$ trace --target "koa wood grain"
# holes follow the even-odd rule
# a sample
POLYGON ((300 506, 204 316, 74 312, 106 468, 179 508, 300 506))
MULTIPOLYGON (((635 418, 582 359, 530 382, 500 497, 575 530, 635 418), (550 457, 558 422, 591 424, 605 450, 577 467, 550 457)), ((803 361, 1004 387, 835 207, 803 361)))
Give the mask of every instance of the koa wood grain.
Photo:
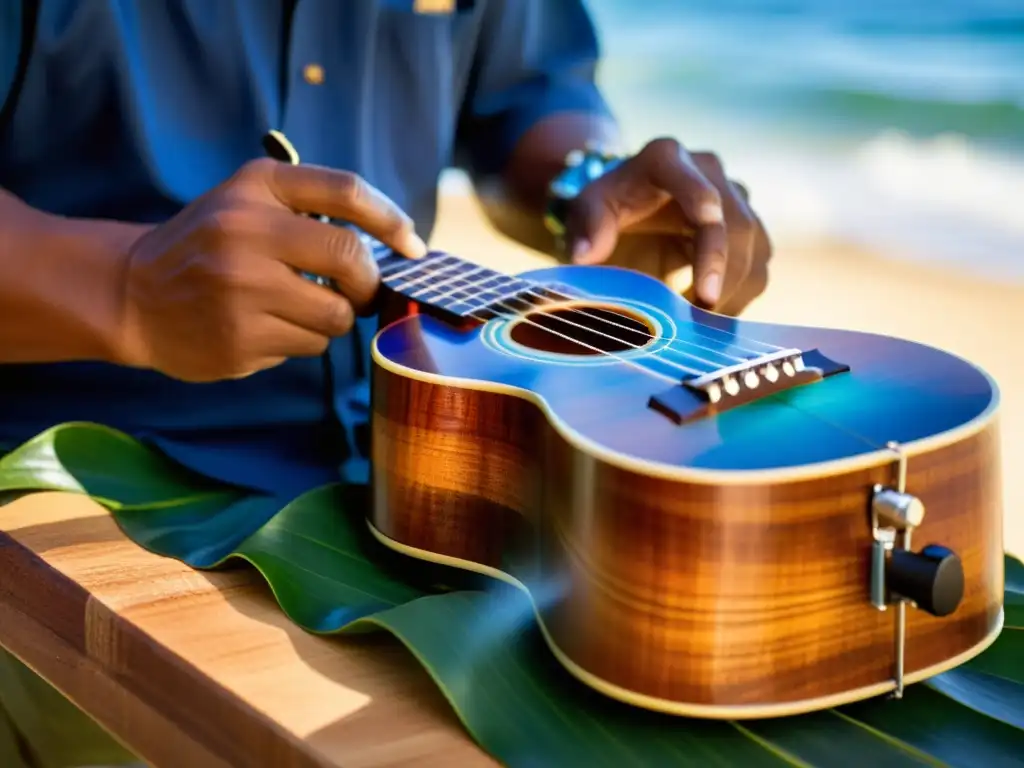
POLYGON ((646 277, 625 271, 562 267, 529 276, 578 287, 605 307, 623 301, 678 340, 661 354, 691 350, 697 343, 739 355, 741 349, 818 349, 851 370, 682 427, 648 407, 648 398, 669 385, 617 360, 593 365, 599 356, 516 346, 515 320, 498 318, 468 331, 422 315, 397 321, 379 334, 374 347, 372 444, 374 499, 371 527, 385 544, 406 554, 511 579, 532 593, 546 638, 557 657, 580 679, 615 697, 654 709, 705 717, 761 717, 811 710, 886 692, 893 688, 895 608, 880 611, 868 601, 873 538, 869 513, 874 485, 895 485, 898 454, 885 444, 895 442, 907 460, 906 491, 924 502, 925 517, 913 536, 913 550, 934 542, 954 551, 963 565, 964 595, 953 614, 941 617, 908 607, 904 671, 909 682, 954 666, 987 647, 1001 629, 1003 584, 1002 518, 995 387, 983 371, 939 350, 890 338, 848 332, 751 324, 702 313, 646 277))

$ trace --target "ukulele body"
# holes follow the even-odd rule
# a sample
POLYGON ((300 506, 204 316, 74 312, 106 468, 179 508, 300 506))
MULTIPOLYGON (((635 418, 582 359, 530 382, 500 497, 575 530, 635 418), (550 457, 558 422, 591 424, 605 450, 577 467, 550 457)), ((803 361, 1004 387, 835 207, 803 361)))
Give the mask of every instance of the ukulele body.
POLYGON ((869 598, 873 557, 872 498, 877 486, 894 486, 899 455, 905 457, 906 489, 926 508, 910 549, 936 543, 954 551, 962 563, 964 590, 955 612, 939 617, 911 606, 906 609, 904 680, 909 684, 952 668, 984 650, 1003 627, 1003 545, 996 386, 984 372, 955 356, 920 344, 864 333, 746 322, 703 312, 648 276, 617 268, 560 266, 523 275, 535 281, 572 285, 594 298, 550 327, 599 348, 600 331, 616 338, 618 353, 596 354, 522 321, 499 319, 461 330, 425 314, 403 318, 380 331, 373 344, 372 478, 374 502, 368 523, 380 542, 404 554, 503 578, 531 593, 545 639, 558 660, 581 681, 613 697, 649 709, 694 717, 751 719, 812 711, 885 693, 893 689, 895 604, 882 611, 869 598), (651 406, 651 397, 670 389, 682 370, 774 348, 815 349, 850 370, 687 423, 678 424, 651 406), (598 306, 622 308, 598 323, 577 310, 599 315, 598 306))

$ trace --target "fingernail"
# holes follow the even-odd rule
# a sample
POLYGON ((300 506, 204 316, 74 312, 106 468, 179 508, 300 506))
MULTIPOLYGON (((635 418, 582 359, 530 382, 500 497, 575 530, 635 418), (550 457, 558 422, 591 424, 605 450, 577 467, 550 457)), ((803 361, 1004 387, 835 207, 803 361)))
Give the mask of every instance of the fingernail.
POLYGON ((709 225, 722 223, 724 220, 724 213, 721 205, 716 203, 706 203, 701 205, 698 211, 699 224, 709 225))
POLYGON ((404 239, 402 254, 408 258, 413 259, 419 259, 426 255, 428 251, 427 245, 419 236, 414 233, 409 233, 404 239))
POLYGON ((575 241, 572 246, 571 255, 572 261, 579 264, 586 263, 587 259, 586 260, 587 255, 591 249, 591 245, 590 241, 584 238, 582 238, 575 241))
POLYGON ((721 276, 717 273, 711 273, 705 277, 700 290, 706 303, 714 305, 720 297, 721 285, 721 276))

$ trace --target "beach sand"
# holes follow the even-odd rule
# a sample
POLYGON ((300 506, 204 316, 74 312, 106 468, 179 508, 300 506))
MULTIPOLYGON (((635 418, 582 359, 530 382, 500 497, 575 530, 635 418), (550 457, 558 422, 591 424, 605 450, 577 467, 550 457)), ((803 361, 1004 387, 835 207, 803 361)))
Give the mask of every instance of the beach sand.
MULTIPOLYGON (((1000 414, 1003 471, 1006 548, 1017 555, 1024 555, 1024 519, 1018 510, 1024 500, 1024 472, 1015 471, 1024 455, 1024 402, 1017 396, 1024 388, 1024 364, 1019 360, 1024 347, 1019 335, 1024 333, 1024 285, 988 280, 919 262, 891 259, 834 243, 805 243, 776 241, 769 289, 743 316, 758 320, 876 332, 930 344, 960 355, 987 370, 999 383, 1002 395, 1000 414)), ((489 226, 472 196, 448 194, 441 197, 439 221, 430 245, 512 273, 553 263, 551 259, 519 247, 489 226)))

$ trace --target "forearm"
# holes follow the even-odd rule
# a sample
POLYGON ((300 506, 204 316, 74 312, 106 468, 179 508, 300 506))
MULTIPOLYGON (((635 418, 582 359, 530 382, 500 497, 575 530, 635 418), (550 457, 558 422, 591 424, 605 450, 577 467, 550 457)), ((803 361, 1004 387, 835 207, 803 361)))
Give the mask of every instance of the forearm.
POLYGON ((58 362, 84 360, 119 362, 123 272, 126 267, 127 248, 147 227, 138 225, 67 218, 51 215, 29 207, 11 194, 0 189, 0 363, 58 362))
POLYGON ((616 124, 606 117, 579 113, 567 113, 552 116, 540 122, 527 132, 517 144, 501 177, 476 180, 477 192, 490 222, 502 233, 529 247, 545 253, 555 253, 555 240, 544 226, 543 217, 549 183, 564 169, 565 156, 574 149, 582 149, 590 141, 613 149, 620 148, 621 138, 616 124))

